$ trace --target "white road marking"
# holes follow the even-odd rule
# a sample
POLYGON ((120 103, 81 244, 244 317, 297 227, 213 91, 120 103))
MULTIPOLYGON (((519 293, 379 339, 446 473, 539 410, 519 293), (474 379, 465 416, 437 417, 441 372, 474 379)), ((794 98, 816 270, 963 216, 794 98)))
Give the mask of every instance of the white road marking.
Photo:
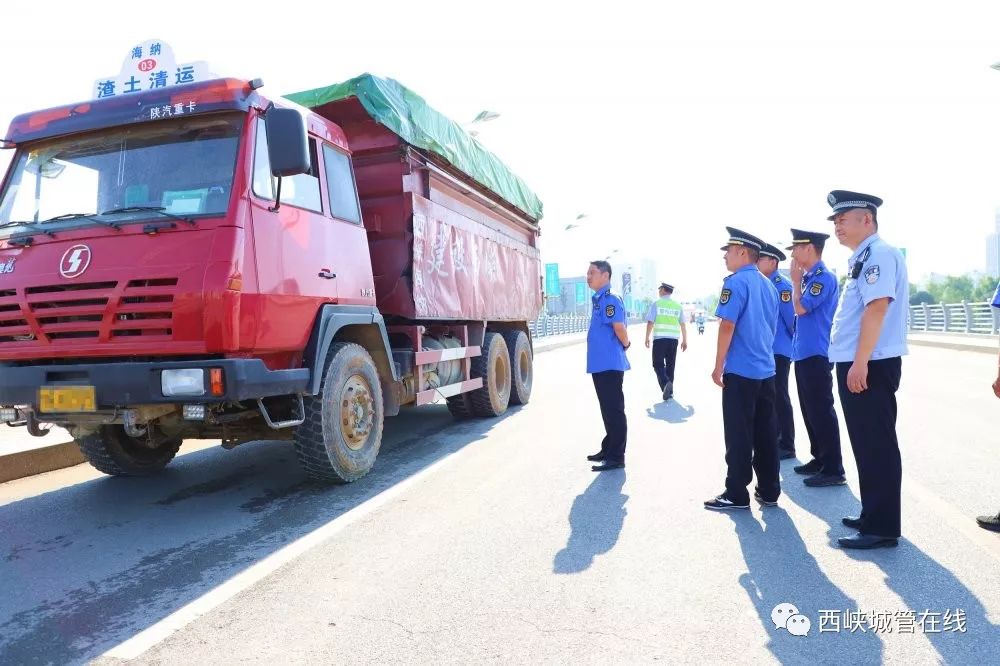
POLYGON ((398 483, 270 555, 156 623, 104 653, 105 657, 127 660, 135 659, 189 624, 255 584, 347 527, 371 514, 423 479, 433 474, 465 452, 475 450, 475 447, 464 447, 412 476, 398 483))

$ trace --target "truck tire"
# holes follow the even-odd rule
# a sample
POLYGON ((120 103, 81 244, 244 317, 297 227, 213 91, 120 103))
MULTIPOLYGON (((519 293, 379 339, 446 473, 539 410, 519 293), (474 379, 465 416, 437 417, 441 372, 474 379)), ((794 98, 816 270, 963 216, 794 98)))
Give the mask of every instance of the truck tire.
POLYGON ((338 483, 348 483, 363 477, 374 465, 382 440, 384 414, 382 390, 375 364, 366 350, 358 344, 340 342, 332 344, 324 370, 319 393, 314 396, 304 396, 305 420, 297 429, 294 436, 294 446, 298 459, 308 476, 317 480, 338 483))
POLYGON ((451 396, 446 400, 448 409, 452 416, 458 420, 467 419, 473 416, 471 401, 468 393, 451 396))
POLYGON ((472 359, 471 370, 472 378, 483 378, 483 386, 469 393, 473 413, 478 416, 493 417, 502 415, 508 407, 511 391, 510 357, 503 336, 496 332, 486 332, 481 350, 481 355, 472 359))
POLYGON ((161 471, 175 456, 182 442, 182 438, 161 436, 155 448, 151 448, 144 443, 126 434, 122 425, 104 425, 98 432, 75 440, 83 455, 92 466, 103 473, 114 476, 145 476, 161 471))
POLYGON ((510 404, 523 405, 528 403, 531 393, 533 381, 533 359, 528 338, 524 332, 519 330, 511 330, 502 334, 509 351, 511 364, 511 385, 510 404))

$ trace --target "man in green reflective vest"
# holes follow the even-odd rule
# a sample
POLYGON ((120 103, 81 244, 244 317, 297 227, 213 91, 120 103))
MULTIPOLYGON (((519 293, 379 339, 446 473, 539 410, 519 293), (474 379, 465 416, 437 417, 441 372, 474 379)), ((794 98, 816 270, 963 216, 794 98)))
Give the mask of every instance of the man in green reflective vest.
POLYGON ((663 400, 668 400, 672 397, 676 356, 679 339, 681 352, 687 349, 687 336, 682 307, 678 302, 672 299, 673 286, 662 282, 659 288, 659 299, 651 304, 646 318, 647 322, 645 344, 648 349, 651 345, 652 336, 653 366, 662 394, 663 400))

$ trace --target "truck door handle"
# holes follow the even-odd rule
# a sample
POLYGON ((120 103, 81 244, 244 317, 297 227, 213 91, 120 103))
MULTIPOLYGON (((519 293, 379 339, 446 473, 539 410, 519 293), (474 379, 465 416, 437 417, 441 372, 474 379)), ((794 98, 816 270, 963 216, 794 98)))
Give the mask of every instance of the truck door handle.
POLYGON ((333 279, 337 277, 335 273, 334 273, 328 269, 323 269, 318 273, 318 277, 328 279, 333 279))

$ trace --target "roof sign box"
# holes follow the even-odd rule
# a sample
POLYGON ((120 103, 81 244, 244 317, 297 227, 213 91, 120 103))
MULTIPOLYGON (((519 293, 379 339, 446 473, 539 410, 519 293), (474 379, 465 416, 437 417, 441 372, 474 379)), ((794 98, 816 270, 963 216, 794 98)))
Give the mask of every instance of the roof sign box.
POLYGON ((207 63, 201 61, 177 65, 171 46, 161 40, 152 39, 133 46, 124 60, 119 75, 101 78, 96 80, 92 89, 91 99, 100 99, 123 96, 155 89, 200 82, 214 78, 209 69, 207 63))

